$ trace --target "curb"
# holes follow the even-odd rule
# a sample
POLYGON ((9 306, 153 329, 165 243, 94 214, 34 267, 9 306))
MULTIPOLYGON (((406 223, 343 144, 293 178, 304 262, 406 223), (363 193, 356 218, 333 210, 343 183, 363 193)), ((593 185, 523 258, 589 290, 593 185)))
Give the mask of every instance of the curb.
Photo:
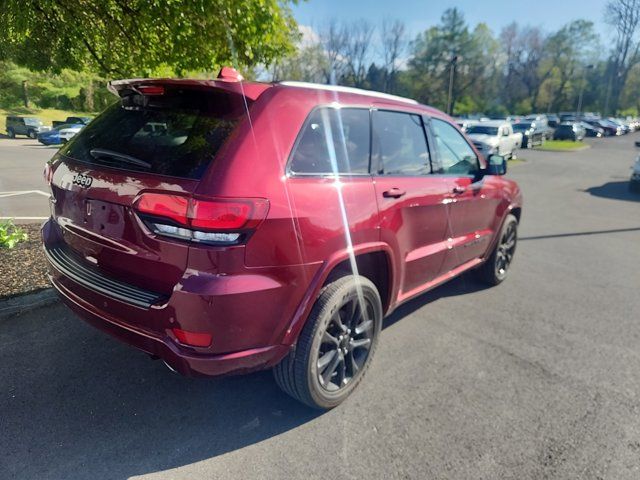
POLYGON ((572 149, 539 149, 536 151, 545 152, 566 153, 571 153, 583 151, 592 148, 589 146, 581 146, 583 147, 572 149))
POLYGON ((58 300, 58 296, 53 288, 47 288, 47 289, 34 293, 21 295, 4 300, 0 300, 0 319, 4 319, 17 313, 20 313, 28 309, 40 308, 52 304, 58 300))

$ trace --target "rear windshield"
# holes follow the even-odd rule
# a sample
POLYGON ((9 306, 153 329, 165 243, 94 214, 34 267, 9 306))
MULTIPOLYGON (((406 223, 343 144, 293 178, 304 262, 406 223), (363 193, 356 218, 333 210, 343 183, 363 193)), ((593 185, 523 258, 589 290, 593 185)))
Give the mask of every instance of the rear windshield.
POLYGON ((246 107, 243 98, 236 94, 217 91, 206 91, 190 89, 165 90, 164 95, 143 97, 132 92, 108 108, 91 122, 60 151, 64 156, 84 163, 120 169, 145 172, 177 177, 199 179, 215 157, 217 152, 234 129, 242 116, 246 107))
POLYGON ((498 128, 496 127, 482 126, 471 126, 467 128, 467 133, 470 134, 481 134, 492 135, 494 136, 498 134, 498 128))

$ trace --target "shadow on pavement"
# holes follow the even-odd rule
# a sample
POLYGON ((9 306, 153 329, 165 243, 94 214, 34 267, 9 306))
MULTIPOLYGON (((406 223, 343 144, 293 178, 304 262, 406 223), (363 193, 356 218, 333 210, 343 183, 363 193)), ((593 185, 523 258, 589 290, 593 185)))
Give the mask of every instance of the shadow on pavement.
POLYGON ((473 272, 468 272, 437 288, 419 296, 401 305, 390 315, 384 321, 383 329, 390 327, 405 317, 410 315, 421 308, 439 299, 449 297, 473 293, 490 288, 489 286, 476 280, 473 276, 473 272))
POLYGON ((609 182, 597 187, 592 187, 584 190, 594 196, 611 199, 629 201, 640 202, 640 193, 634 193, 629 190, 629 180, 616 182, 609 182))
POLYGON ((629 232, 640 231, 640 227, 635 227, 633 228, 626 228, 605 230, 601 230, 581 232, 577 232, 554 234, 532 236, 520 237, 519 236, 518 241, 525 241, 545 239, 568 237, 580 236, 584 236, 606 234, 622 233, 629 232))
MULTIPOLYGON (((0 373, 1 449, 0 478, 122 478, 180 467, 252 445, 286 432, 323 415, 300 404, 279 390, 268 371, 243 376, 220 379, 190 379, 171 373, 158 361, 152 361, 144 354, 113 340, 85 324, 62 305, 58 305, 0 321, 0 361, 4 368, 0 373)), ((405 304, 397 309, 385 322, 385 327, 392 325, 421 307, 442 297, 465 294, 485 288, 465 276, 405 304)))

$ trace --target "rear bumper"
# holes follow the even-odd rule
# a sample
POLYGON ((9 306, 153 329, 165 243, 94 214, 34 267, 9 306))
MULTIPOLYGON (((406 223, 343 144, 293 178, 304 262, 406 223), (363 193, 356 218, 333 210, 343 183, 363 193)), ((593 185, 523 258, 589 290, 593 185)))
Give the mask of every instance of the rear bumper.
POLYGON ((218 376, 232 374, 246 373, 271 367, 280 361, 288 353, 288 347, 281 345, 277 345, 218 355, 203 355, 185 351, 167 337, 163 338, 135 328, 109 316, 104 312, 99 312, 94 307, 83 300, 50 275, 50 280, 64 302, 79 316, 89 324, 123 342, 164 360, 171 368, 185 376, 218 376))
POLYGON ((69 264, 69 260, 56 256, 56 247, 61 241, 55 222, 50 220, 42 227, 50 280, 66 304, 85 321, 102 331, 143 351, 161 358, 176 371, 186 376, 213 376, 248 372, 268 368, 279 362, 288 353, 289 345, 282 344, 282 338, 297 304, 291 285, 279 279, 275 273, 264 272, 247 279, 247 275, 232 276, 198 275, 186 275, 170 296, 150 301, 148 306, 129 301, 136 295, 139 300, 144 300, 143 290, 136 287, 134 292, 125 291, 122 283, 114 280, 112 286, 106 277, 92 279, 94 286, 82 276, 86 274, 69 264), (191 347, 179 343, 172 332, 173 327, 195 332, 211 332, 213 340, 211 347, 191 347), (112 288, 122 294, 118 299, 112 292, 102 291, 98 287, 112 288), (265 309, 267 298, 270 305, 265 309))

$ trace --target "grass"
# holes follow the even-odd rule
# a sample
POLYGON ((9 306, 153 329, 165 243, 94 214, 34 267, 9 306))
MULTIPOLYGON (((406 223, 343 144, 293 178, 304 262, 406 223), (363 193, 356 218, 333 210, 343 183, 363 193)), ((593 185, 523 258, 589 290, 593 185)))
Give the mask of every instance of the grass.
POLYGON ((54 109, 29 109, 22 107, 18 108, 8 109, 0 109, 0 134, 6 133, 6 115, 33 116, 40 118, 45 125, 52 125, 52 120, 57 120, 64 121, 69 116, 93 116, 94 114, 84 112, 70 111, 54 109))
POLYGON ((576 142, 569 140, 548 140, 541 146, 537 147, 537 149, 542 150, 549 150, 556 151, 554 150, 566 151, 579 150, 585 148, 589 148, 589 146, 582 142, 576 142))

